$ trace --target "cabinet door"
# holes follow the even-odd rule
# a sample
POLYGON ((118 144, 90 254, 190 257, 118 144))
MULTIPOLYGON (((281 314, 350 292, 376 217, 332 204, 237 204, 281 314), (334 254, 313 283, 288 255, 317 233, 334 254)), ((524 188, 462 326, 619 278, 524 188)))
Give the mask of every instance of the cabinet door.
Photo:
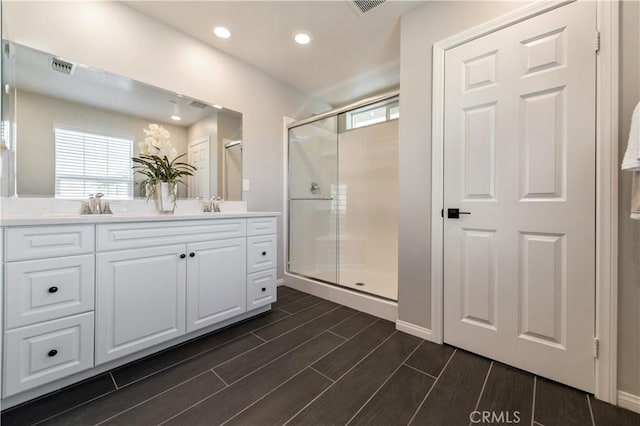
POLYGON ((225 320, 246 312, 246 242, 244 238, 188 244, 189 258, 187 276, 187 328, 188 332, 225 320))
POLYGON ((96 288, 96 364, 101 364, 172 339, 185 333, 186 258, 180 257, 187 252, 184 244, 160 247, 96 254, 97 283, 96 288))

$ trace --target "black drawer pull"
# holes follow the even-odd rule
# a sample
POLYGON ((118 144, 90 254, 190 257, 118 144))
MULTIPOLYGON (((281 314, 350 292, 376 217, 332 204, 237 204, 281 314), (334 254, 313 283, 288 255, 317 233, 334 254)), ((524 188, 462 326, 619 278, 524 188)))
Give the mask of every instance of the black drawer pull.
POLYGON ((48 289, 49 294, 50 293, 56 293, 58 291, 58 287, 57 286, 53 286, 48 289))
POLYGON ((49 357, 53 357, 57 355, 58 351, 54 349, 53 349, 49 351, 48 354, 49 357))
POLYGON ((267 291, 266 290, 266 287, 262 287, 261 290, 263 292, 267 291))
POLYGON ((265 252, 264 250, 262 253, 262 256, 266 256, 267 254, 266 250, 265 252))
POLYGON ((192 252, 188 255, 193 258, 194 256, 195 258, 195 253, 193 252, 192 252))
POLYGON ((184 254, 180 254, 180 259, 182 259, 186 258, 186 254, 182 253, 184 254))

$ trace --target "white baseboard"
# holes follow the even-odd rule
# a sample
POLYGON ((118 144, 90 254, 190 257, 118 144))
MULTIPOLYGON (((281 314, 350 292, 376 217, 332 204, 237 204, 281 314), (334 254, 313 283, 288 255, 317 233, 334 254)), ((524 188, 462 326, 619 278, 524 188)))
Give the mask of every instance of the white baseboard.
POLYGON ((400 320, 396 320, 396 329, 403 332, 423 339, 428 341, 432 341, 431 337, 432 333, 431 329, 426 328, 410 323, 400 320))
POLYGON ((623 391, 618 390, 617 395, 617 402, 618 406, 629 410, 640 414, 640 396, 631 394, 623 391))
POLYGON ((281 278, 276 280, 276 286, 280 286, 284 285, 284 280, 281 278))

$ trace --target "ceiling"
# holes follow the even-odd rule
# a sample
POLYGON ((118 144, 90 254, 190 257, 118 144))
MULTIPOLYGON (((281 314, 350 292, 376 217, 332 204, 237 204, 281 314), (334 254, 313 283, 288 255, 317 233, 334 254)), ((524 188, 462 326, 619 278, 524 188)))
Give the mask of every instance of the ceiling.
POLYGON ((348 1, 125 1, 127 5, 211 46, 255 66, 282 81, 308 94, 335 106, 343 105, 368 95, 399 86, 400 32, 400 16, 410 10, 422 5, 423 1, 388 1, 362 15, 358 14, 348 1), (310 44, 303 46, 294 43, 293 34, 302 30, 313 36, 310 44), (217 38, 212 31, 215 26, 225 26, 233 33, 230 39, 217 38))
POLYGON ((194 99, 97 69, 76 64, 72 74, 68 75, 53 70, 51 64, 52 59, 57 57, 47 53, 13 43, 11 58, 12 66, 4 67, 7 73, 6 80, 19 89, 35 93, 95 107, 150 120, 165 123, 169 122, 176 126, 187 127, 205 118, 218 113, 240 116, 237 112, 226 109, 220 110, 204 103, 196 107, 191 104, 194 99), (170 115, 177 115, 181 117, 181 121, 171 121, 170 115))

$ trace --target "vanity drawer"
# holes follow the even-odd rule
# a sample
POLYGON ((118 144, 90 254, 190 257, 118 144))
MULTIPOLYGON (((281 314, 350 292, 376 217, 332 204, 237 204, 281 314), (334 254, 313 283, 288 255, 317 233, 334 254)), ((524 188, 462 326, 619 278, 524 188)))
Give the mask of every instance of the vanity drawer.
POLYGON ((97 251, 105 251, 149 247, 181 243, 207 241, 221 239, 244 237, 246 233, 246 219, 213 219, 209 220, 177 221, 116 224, 97 225, 97 251))
POLYGON ((12 330, 5 333, 6 353, 5 360, 4 397, 10 396, 68 376, 87 369, 93 367, 94 344, 93 337, 94 317, 92 312, 12 330))
POLYGON ((92 253, 94 249, 94 225, 70 226, 62 225, 60 226, 38 227, 23 227, 9 228, 5 230, 6 261, 12 261, 64 256, 92 253))
POLYGON ((276 302, 276 269, 266 271, 250 274, 247 278, 247 311, 276 302))
POLYGON ((251 218, 247 219, 247 235, 250 236, 262 235, 275 234, 277 233, 277 218, 273 217, 260 217, 256 218, 251 218))
POLYGON ((247 274, 268 270, 276 267, 277 258, 276 254, 277 248, 277 235, 270 235, 266 236, 247 237, 247 274))
POLYGON ((94 310, 94 254, 70 257, 5 263, 5 275, 7 279, 5 289, 6 311, 6 328, 14 328, 94 310))

